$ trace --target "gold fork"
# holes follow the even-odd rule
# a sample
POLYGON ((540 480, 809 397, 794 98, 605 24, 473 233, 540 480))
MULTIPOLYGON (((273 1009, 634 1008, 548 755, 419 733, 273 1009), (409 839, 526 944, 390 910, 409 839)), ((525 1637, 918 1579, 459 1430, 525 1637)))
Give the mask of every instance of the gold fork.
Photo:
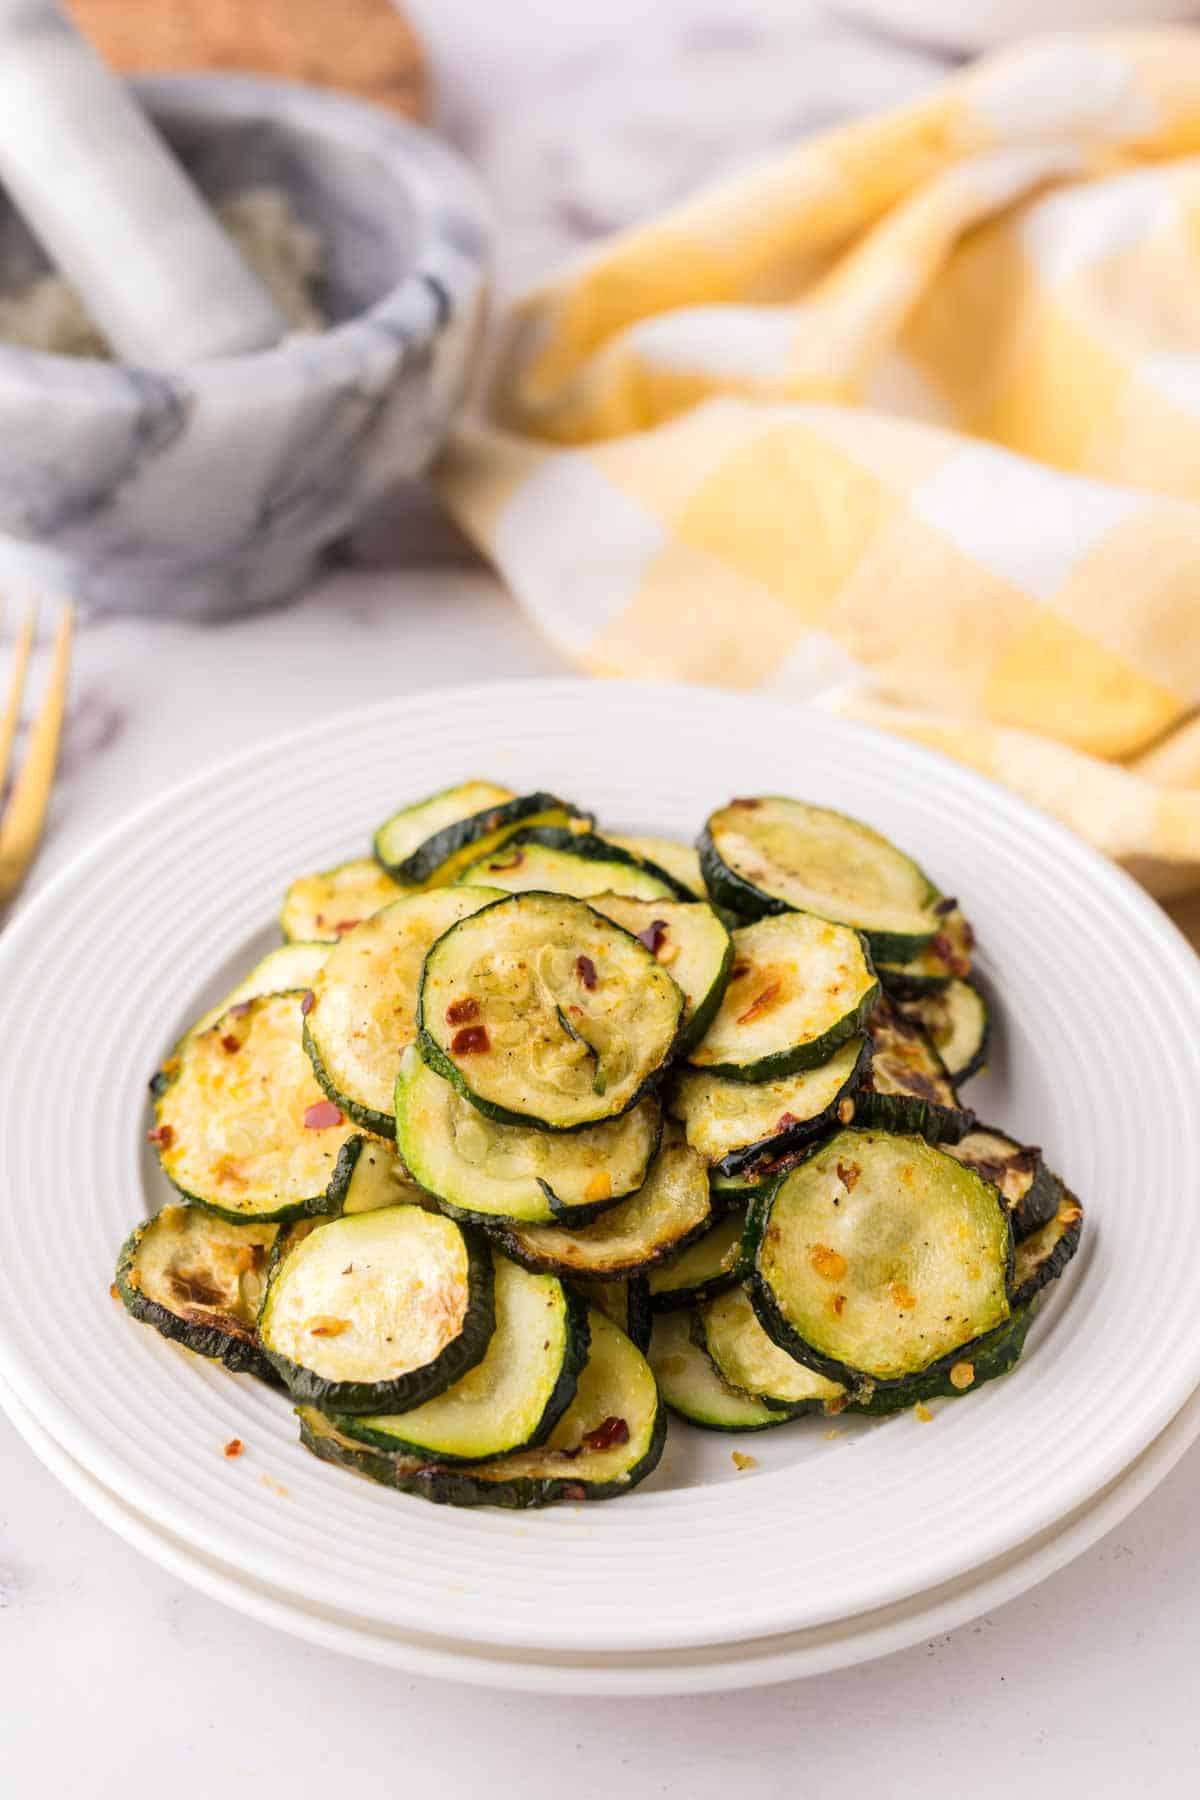
MULTIPOLYGON (((0 813, 0 907, 9 901, 23 883, 32 865, 41 838, 55 772, 67 692, 73 627, 73 609, 68 603, 60 613, 52 647, 50 671, 41 704, 30 725, 24 762, 13 780, 6 807, 0 813)), ((0 715, 0 797, 4 791, 19 720, 36 624, 36 606, 31 603, 16 641, 13 666, 4 710, 0 715)))

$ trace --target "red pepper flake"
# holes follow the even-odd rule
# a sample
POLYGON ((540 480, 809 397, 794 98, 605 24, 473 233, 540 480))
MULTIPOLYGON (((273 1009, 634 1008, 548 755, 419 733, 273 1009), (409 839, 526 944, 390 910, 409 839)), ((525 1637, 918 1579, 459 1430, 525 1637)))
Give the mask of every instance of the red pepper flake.
POLYGON ((751 971, 753 964, 748 960, 740 958, 734 961, 730 971, 730 979, 734 980, 742 978, 751 971))
POLYGON ((584 1435, 580 1447, 595 1451, 602 1451, 628 1442, 630 1435, 628 1423, 623 1417, 613 1415, 605 1418, 599 1426, 584 1435))
POLYGON ((782 985, 781 981, 775 981, 762 990, 742 1015, 735 1021, 739 1024, 752 1022, 763 1014, 778 996, 782 985))
POLYGON ((164 1150, 169 1149, 174 1142, 174 1129, 168 1124, 158 1125, 147 1132, 147 1140, 164 1150))
POLYGON ((235 1018, 241 1018, 248 1014, 251 1010, 253 1005, 253 1001, 244 1001, 235 1004, 229 1008, 229 1016, 235 1018))
POLYGON ((782 1132, 787 1130, 798 1123, 796 1116, 786 1111, 779 1116, 776 1122, 775 1128, 776 1132, 782 1132))
POLYGON ((854 1163, 844 1163, 839 1161, 836 1166, 836 1172, 839 1179, 848 1191, 852 1191, 860 1176, 861 1172, 860 1166, 854 1163))
POLYGON ((309 1106, 304 1113, 303 1123, 306 1129, 319 1130, 334 1127, 343 1123, 343 1113, 332 1101, 323 1100, 309 1106))
POLYGON ((737 797, 730 802, 731 806, 743 809, 752 810, 761 807, 762 803, 761 799, 750 797, 737 797))
POLYGON ((933 907, 934 914, 939 917, 944 917, 954 910, 957 905, 957 900, 953 897, 943 897, 933 907))
POLYGON ((586 1500, 586 1490, 582 1483, 568 1482, 563 1485, 562 1493, 565 1499, 578 1502, 586 1500))
POLYGON ((657 955, 660 948, 668 934, 668 922, 656 918, 643 932, 636 934, 639 940, 652 954, 657 955))
POLYGON ((240 1438, 233 1437, 223 1446, 223 1455, 229 1459, 237 1458, 243 1454, 245 1446, 240 1438))
POLYGON ((332 929, 340 936, 355 928, 362 921, 358 918, 348 918, 336 922, 332 929))
POLYGON ((307 1016, 311 1011, 315 1003, 315 993, 310 989, 305 992, 300 1003, 300 1011, 303 1016, 307 1016))
POLYGON ((595 989, 597 985, 597 971, 593 960, 584 953, 577 957, 575 965, 576 974, 584 987, 590 991, 595 989))
POLYGON ((450 1048, 453 1055, 465 1055, 490 1051, 490 1040, 485 1026, 479 1025, 466 1027, 456 1032, 451 1042, 450 1048))
POLYGON ((451 1002, 445 1013, 446 1022, 453 1025, 465 1024, 479 1017, 479 1002, 473 997, 467 996, 451 1002))
POLYGON ((241 1049, 241 1041, 232 1033, 223 1035, 220 1041, 223 1049, 227 1054, 235 1054, 241 1049))

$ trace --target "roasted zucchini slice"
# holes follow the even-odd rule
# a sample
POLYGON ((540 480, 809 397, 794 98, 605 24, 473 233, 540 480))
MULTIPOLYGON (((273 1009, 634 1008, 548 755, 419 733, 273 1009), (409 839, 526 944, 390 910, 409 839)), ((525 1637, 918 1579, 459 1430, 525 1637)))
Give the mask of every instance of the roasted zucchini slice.
POLYGON ((572 1285, 590 1308, 598 1309, 619 1326, 642 1353, 646 1353, 651 1338, 652 1317, 647 1282, 645 1276, 632 1276, 624 1280, 600 1280, 572 1277, 572 1285))
POLYGON ((844 1042, 860 1033, 879 996, 879 986, 863 938, 855 931, 802 913, 766 917, 733 933, 734 958, 723 1000, 705 1035, 688 1053, 692 1065, 744 1082, 772 1081, 824 1063, 844 1042))
POLYGON ((116 1285, 121 1300, 133 1316, 198 1354, 221 1361, 234 1372, 247 1372, 276 1381, 275 1372, 259 1349, 255 1327, 271 1249, 278 1229, 273 1223, 232 1223, 202 1208, 172 1204, 136 1227, 124 1244, 117 1264, 116 1285))
POLYGON ((637 936, 671 975, 685 997, 681 1052, 698 1041, 707 1032, 724 996, 734 958, 734 947, 729 931, 711 906, 701 903, 636 899, 607 893, 591 900, 594 909, 637 936))
POLYGON ((156 1095, 156 1124, 151 1134, 165 1174, 186 1198, 233 1218, 283 1219, 300 1214, 339 1210, 359 1151, 359 1135, 318 1086, 301 1044, 300 994, 268 995, 236 1006, 213 1026, 187 1038, 151 1086, 156 1095))
POLYGON ((308 990, 329 952, 328 944, 313 942, 298 942, 278 946, 263 956, 237 985, 193 1024, 186 1036, 209 1029, 227 1012, 252 1000, 271 994, 308 990))
POLYGON ((382 909, 344 938, 330 952, 305 1001, 304 1045, 321 1088, 358 1124, 379 1137, 395 1136, 394 1089, 402 1051, 415 1040, 418 992, 426 952, 454 924, 497 897, 482 890, 458 889, 410 895, 382 909))
POLYGON ((530 1224, 559 1223, 578 1225, 593 1219, 642 1185, 661 1138, 662 1116, 657 1101, 649 1096, 620 1117, 573 1133, 555 1133, 497 1122, 481 1113, 449 1082, 428 1068, 414 1045, 402 1057, 395 1095, 397 1148, 414 1179, 456 1214, 481 1221, 498 1219, 530 1224))
POLYGON ((955 900, 944 897, 932 908, 938 919, 938 929, 928 944, 905 962, 877 961, 876 965, 883 987, 897 1000, 918 999, 944 988, 952 978, 965 979, 970 973, 975 940, 974 931, 955 900))
POLYGON ((578 810, 546 792, 517 796, 508 789, 477 780, 449 788, 392 815, 374 835, 374 853, 379 864, 398 881, 409 886, 431 887, 451 883, 468 863, 486 854, 523 826, 549 825, 566 826, 578 810))
POLYGON ((872 1046, 871 1065, 863 1080, 856 1113, 859 1124, 900 1133, 918 1133, 933 1143, 958 1141, 975 1124, 974 1114, 961 1106, 953 1084, 938 1053, 920 1026, 907 1019, 885 995, 869 1019, 866 1030, 872 1046))
POLYGON ((848 1394, 844 1383, 830 1379, 799 1362, 769 1337, 760 1322, 745 1287, 737 1286, 699 1307, 697 1316, 704 1348, 724 1382, 775 1409, 784 1409, 794 1415, 826 1409, 841 1410, 848 1394))
POLYGON ((790 1410, 773 1408, 726 1383, 697 1339, 699 1326, 693 1313, 682 1310, 656 1316, 648 1354, 664 1403, 680 1417, 703 1428, 728 1432, 759 1431, 786 1423, 793 1416, 790 1410))
POLYGON ((716 1295, 734 1284, 737 1279, 742 1237, 746 1216, 745 1206, 737 1206, 713 1223, 701 1237, 653 1269, 647 1279, 651 1307, 656 1311, 691 1306, 716 1295))
POLYGON ((335 1416, 334 1423, 348 1436, 382 1448, 447 1462, 479 1462, 543 1443, 572 1400, 588 1348, 587 1310, 583 1301, 554 1277, 528 1273, 501 1255, 494 1254, 495 1331, 481 1361, 445 1392, 406 1412, 335 1416))
POLYGON ((652 1371, 643 1356, 619 1328, 599 1311, 589 1314, 590 1348, 573 1400, 544 1447, 524 1451, 482 1465, 448 1466, 370 1449, 343 1433, 313 1405, 298 1408, 302 1442, 322 1459, 398 1489, 443 1504, 513 1508, 543 1507, 558 1501, 595 1501, 624 1496, 653 1471, 661 1456, 666 1433, 666 1416, 652 1371))
POLYGON ((293 881, 286 892, 279 923, 286 940, 332 943, 382 907, 401 897, 404 890, 372 857, 353 860, 293 881))
POLYGON ((1076 1197, 1063 1188, 1057 1210, 1051 1219, 1015 1247, 1011 1288, 1011 1304, 1015 1308, 1025 1305, 1061 1274, 1079 1248, 1085 1212, 1076 1197))
POLYGON ((457 1087, 480 1111, 502 1122, 571 1131, 617 1116, 633 1107, 664 1071, 675 1049, 683 1011, 683 994, 644 944, 576 898, 532 891, 489 903, 445 933, 426 956, 418 1006, 418 1034, 424 1060, 457 1087))
POLYGON ((347 1187, 341 1209, 342 1213, 351 1215, 405 1203, 431 1205, 430 1197, 412 1180, 402 1162, 398 1161, 393 1143, 364 1135, 360 1140, 359 1152, 347 1187))
POLYGON ((921 1028, 933 1044, 951 1080, 957 1084, 964 1082, 984 1065, 987 1054, 990 1018, 987 1000, 975 983, 953 977, 940 991, 917 999, 896 1003, 901 1015, 921 1028))
POLYGON ((661 872, 679 889, 681 898, 705 900, 706 891, 698 855, 693 846, 655 836, 604 833, 608 841, 632 853, 655 872, 661 872))
POLYGON ((871 1061, 866 1039, 856 1039, 843 1046, 825 1064, 775 1081, 750 1084, 695 1070, 683 1071, 673 1083, 667 1101, 669 1112, 683 1122, 687 1139, 717 1176, 756 1179, 764 1166, 799 1148, 837 1123, 848 1123, 854 1117, 855 1097, 871 1061))
POLYGON ((1046 1166, 1038 1148, 1023 1146, 996 1128, 980 1126, 971 1131, 956 1144, 946 1146, 947 1153, 972 1167, 982 1177, 998 1189, 1012 1220, 1014 1237, 1019 1241, 1050 1221, 1057 1211, 1064 1192, 1059 1178, 1046 1166))
POLYGON ((936 1398, 958 1398, 1011 1371, 1021 1358, 1033 1315, 1033 1306, 1024 1305, 1003 1324, 958 1349, 952 1358, 905 1383, 871 1391, 869 1386, 857 1391, 845 1410, 881 1417, 936 1398))
POLYGON ((493 1264, 485 1244, 450 1218, 413 1205, 401 1205, 324 1222, 292 1245, 272 1270, 258 1324, 260 1344, 294 1398, 341 1412, 376 1414, 413 1408, 443 1392, 483 1359, 494 1329, 493 1264))
POLYGON ((510 892, 536 891, 562 893, 585 899, 601 894, 614 893, 647 899, 675 899, 677 895, 674 883, 664 875, 652 871, 633 854, 593 834, 562 828, 541 827, 520 830, 496 849, 468 864, 456 879, 462 884, 500 888, 510 892))
POLYGON ((782 1349, 830 1379, 854 1386, 867 1379, 879 1386, 897 1385, 954 1356, 964 1344, 1003 1323, 1009 1317, 1008 1282, 1013 1247, 1008 1218, 995 1189, 969 1168, 914 1136, 850 1129, 824 1143, 751 1206, 745 1239, 751 1298, 766 1332, 782 1349))
POLYGON ((701 866, 712 899, 748 919, 796 910, 860 929, 867 938, 876 959, 903 962, 928 945, 938 929, 938 891, 914 862, 873 829, 839 812, 780 797, 737 799, 710 816, 698 842, 701 866))
POLYGON ((671 1255, 706 1229, 713 1213, 706 1171, 701 1158, 682 1141, 664 1141, 644 1182, 635 1194, 606 1210, 596 1222, 578 1227, 503 1225, 498 1219, 490 1227, 507 1253, 528 1268, 564 1275, 613 1280, 646 1270, 671 1255))

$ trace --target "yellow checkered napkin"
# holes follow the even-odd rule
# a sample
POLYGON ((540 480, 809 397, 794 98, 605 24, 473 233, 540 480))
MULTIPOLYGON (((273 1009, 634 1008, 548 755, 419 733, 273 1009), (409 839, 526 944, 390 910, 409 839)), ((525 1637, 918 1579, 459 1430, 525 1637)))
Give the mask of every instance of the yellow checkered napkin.
POLYGON ((980 64, 920 104, 830 134, 654 223, 613 240, 514 308, 484 411, 453 442, 440 474, 451 507, 557 645, 596 673, 664 677, 804 696, 927 742, 1007 783, 1069 823, 1165 894, 1200 881, 1200 31, 1043 40, 980 64))

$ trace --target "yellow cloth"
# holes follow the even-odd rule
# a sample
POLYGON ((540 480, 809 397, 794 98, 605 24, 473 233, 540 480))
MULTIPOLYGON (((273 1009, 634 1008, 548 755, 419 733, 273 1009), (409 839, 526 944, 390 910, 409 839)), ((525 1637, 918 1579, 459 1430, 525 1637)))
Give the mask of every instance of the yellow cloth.
POLYGON ((1040 40, 981 63, 916 105, 832 132, 648 225, 611 240, 513 308, 483 411, 455 437, 440 471, 446 501, 555 643, 594 672, 796 693, 929 743, 1015 788, 1122 861, 1162 894, 1200 882, 1200 31, 1166 31, 1040 40))

